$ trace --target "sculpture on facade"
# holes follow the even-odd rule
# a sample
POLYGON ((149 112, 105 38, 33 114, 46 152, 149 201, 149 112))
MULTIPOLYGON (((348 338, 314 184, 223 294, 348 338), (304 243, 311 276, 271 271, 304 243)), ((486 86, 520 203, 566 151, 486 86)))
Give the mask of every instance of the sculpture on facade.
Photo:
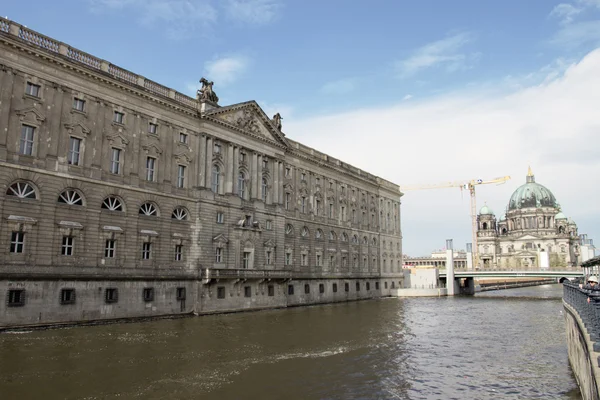
POLYGON ((202 77, 199 82, 202 83, 202 87, 197 91, 197 99, 201 101, 209 101, 214 103, 218 103, 219 98, 213 90, 214 81, 209 81, 203 77, 202 77))
POLYGON ((282 118, 280 114, 278 113, 276 113, 271 120, 278 130, 281 131, 282 127, 282 123, 281 122, 282 118))

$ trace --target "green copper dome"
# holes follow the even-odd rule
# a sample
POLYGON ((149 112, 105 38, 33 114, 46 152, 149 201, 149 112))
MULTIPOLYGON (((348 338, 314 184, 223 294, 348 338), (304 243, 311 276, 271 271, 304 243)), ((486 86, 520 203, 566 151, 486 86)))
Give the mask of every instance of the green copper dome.
POLYGON ((480 215, 494 215, 493 211, 486 205, 485 205, 480 209, 479 214, 480 215))
POLYGON ((560 212, 556 214, 555 219, 556 220, 562 219, 566 220, 568 218, 561 212, 560 212))
POLYGON ((508 210, 514 210, 524 208, 530 208, 551 207, 558 208, 559 206, 554 196, 551 191, 542 185, 535 182, 535 178, 530 169, 526 179, 526 183, 515 190, 510 199, 508 207, 508 210))

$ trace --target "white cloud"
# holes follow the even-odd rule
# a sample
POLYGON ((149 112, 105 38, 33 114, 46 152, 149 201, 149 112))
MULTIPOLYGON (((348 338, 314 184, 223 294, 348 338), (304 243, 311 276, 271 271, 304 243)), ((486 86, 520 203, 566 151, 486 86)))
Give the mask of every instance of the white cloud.
POLYGON ((561 23, 567 24, 573 21, 574 17, 581 13, 583 9, 568 3, 561 3, 554 7, 550 14, 551 17, 561 18, 561 23))
POLYGON ((552 9, 549 16, 560 19, 561 28, 556 33, 550 42, 567 48, 575 48, 582 45, 590 45, 595 47, 600 45, 600 20, 596 19, 588 19, 584 21, 578 21, 577 19, 583 16, 588 16, 594 11, 600 10, 600 0, 576 0, 569 3, 560 3, 552 9))
POLYGON ((405 59, 396 62, 395 67, 398 73, 399 77, 404 78, 410 77, 424 69, 442 66, 451 72, 459 69, 468 68, 480 57, 480 53, 467 54, 461 49, 474 39, 472 34, 467 32, 463 32, 428 44, 416 50, 413 55, 405 59))
MULTIPOLYGON (((597 200, 600 196, 600 186, 596 181, 600 173, 600 162, 596 141, 600 127, 597 109, 600 99, 600 48, 575 64, 571 64, 561 73, 536 84, 502 93, 503 82, 495 90, 456 92, 436 98, 406 102, 384 109, 362 109, 311 119, 286 121, 288 136, 351 164, 399 184, 424 184, 476 178, 490 179, 499 176, 510 175, 514 178, 502 186, 484 185, 478 188, 477 199, 480 208, 485 202, 501 216, 512 192, 525 181, 527 167, 530 162, 538 181, 554 192, 566 215, 577 221, 581 233, 589 233, 591 238, 600 239, 600 228, 590 222, 600 220, 597 200)), ((435 248, 442 247, 445 239, 454 238, 457 247, 464 247, 464 243, 471 242, 468 194, 454 188, 411 192, 403 197, 403 228, 405 252, 411 255, 423 255, 435 248)))
POLYGON ((154 28, 159 27, 163 27, 168 35, 173 38, 178 39, 186 37, 192 33, 199 30, 203 32, 215 23, 217 19, 217 10, 210 4, 209 0, 89 0, 92 12, 109 12, 115 10, 131 9, 133 15, 137 15, 139 22, 144 25, 150 25, 154 28))
POLYGON ((246 70, 249 64, 249 59, 245 56, 239 55, 235 55, 215 59, 205 63, 204 70, 207 79, 214 81, 217 85, 225 85, 230 84, 237 80, 246 70))
POLYGON ((241 22, 254 25, 260 25, 268 23, 275 19, 278 15, 281 5, 278 1, 274 0, 227 0, 225 3, 226 14, 230 19, 241 22))
POLYGON ((331 95, 341 95, 350 93, 354 91, 356 83, 354 79, 343 79, 340 80, 329 82, 322 86, 320 90, 321 93, 331 95))
POLYGON ((401 99, 404 101, 410 100, 410 99, 414 97, 410 94, 408 94, 406 95, 401 99))

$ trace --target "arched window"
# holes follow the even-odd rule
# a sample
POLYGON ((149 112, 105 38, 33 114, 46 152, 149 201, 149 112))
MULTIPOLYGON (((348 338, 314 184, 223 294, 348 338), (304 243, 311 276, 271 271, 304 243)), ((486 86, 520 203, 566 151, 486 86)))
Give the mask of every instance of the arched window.
POLYGON ((240 198, 244 199, 245 197, 246 187, 245 176, 244 172, 239 172, 238 177, 238 194, 240 198))
POLYGON ((375 246, 377 245, 377 240, 378 239, 374 238, 372 240, 372 245, 375 246))
POLYGON ((13 183, 7 190, 6 194, 11 196, 15 196, 19 198, 37 199, 36 193, 32 185, 23 181, 13 183))
POLYGON ((153 204, 149 202, 141 205, 139 210, 139 214, 145 215, 148 216, 158 216, 158 211, 154 204, 153 204))
POLYGON ((291 224, 287 224, 285 229, 285 233, 289 235, 291 235, 293 232, 293 226, 291 224))
POLYGON ((266 177, 263 177, 262 179, 262 183, 261 190, 262 199, 265 203, 267 201, 268 187, 268 182, 266 177))
POLYGON ((341 239, 343 242, 347 242, 348 240, 348 235, 344 232, 343 231, 341 238, 341 239))
POLYGON ((70 205, 76 205, 83 206, 83 200, 80 194, 76 191, 72 189, 67 189, 60 194, 58 200, 59 203, 64 203, 70 205))
POLYGON ((482 224, 482 228, 483 230, 487 230, 488 226, 487 222, 483 222, 482 224))
POLYGON ((172 214, 172 219, 181 220, 187 220, 188 218, 188 214, 186 210, 182 207, 179 207, 175 208, 172 214))
POLYGON ((364 245, 368 245, 368 239, 366 235, 364 238, 363 236, 363 243, 364 245))
POLYGON ((212 175, 212 190, 215 194, 220 192, 220 170, 219 166, 215 164, 214 166, 213 164, 212 175))
POLYGON ((322 239, 323 233, 321 229, 317 229, 315 233, 315 238, 318 239, 322 239))
POLYGON ((330 231, 329 236, 329 240, 336 240, 336 235, 334 231, 330 231))
POLYGON ((307 237, 309 233, 309 231, 307 227, 306 226, 302 228, 301 235, 303 237, 307 237))
POLYGON ((358 237, 357 235, 353 235, 352 239, 352 243, 354 244, 358 244, 358 237))
POLYGON ((108 196, 110 197, 105 198, 103 202, 101 207, 102 209, 106 209, 112 211, 123 211, 123 207, 121 202, 119 198, 112 196, 108 196))

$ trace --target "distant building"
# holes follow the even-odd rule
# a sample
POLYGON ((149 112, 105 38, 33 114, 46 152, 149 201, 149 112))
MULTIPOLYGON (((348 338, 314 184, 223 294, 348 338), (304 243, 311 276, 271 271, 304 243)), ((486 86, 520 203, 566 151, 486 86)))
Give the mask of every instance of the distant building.
POLYGON ((552 192, 537 182, 530 168, 525 183, 516 189, 510 198, 505 214, 498 221, 492 210, 486 205, 479 211, 477 219, 477 234, 479 265, 484 268, 555 267, 569 267, 577 265, 580 261, 580 241, 576 224, 562 213, 560 206, 552 192))

